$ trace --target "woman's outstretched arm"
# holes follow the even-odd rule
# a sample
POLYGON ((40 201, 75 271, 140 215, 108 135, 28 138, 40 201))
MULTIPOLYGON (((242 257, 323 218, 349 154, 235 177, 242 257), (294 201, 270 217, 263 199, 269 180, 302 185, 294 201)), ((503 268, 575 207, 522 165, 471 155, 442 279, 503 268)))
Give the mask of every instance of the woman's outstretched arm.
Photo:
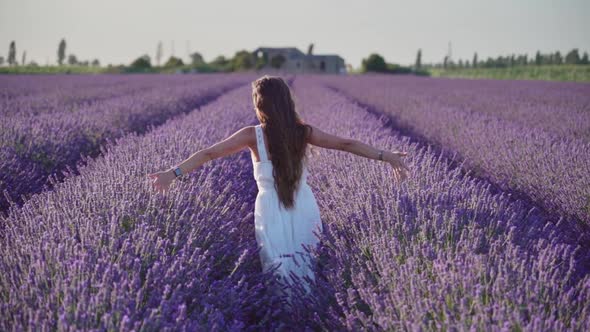
POLYGON ((176 177, 174 173, 174 168, 180 167, 183 175, 189 173, 198 168, 207 162, 219 158, 227 156, 240 151, 247 147, 252 146, 256 143, 252 141, 255 139, 254 131, 254 127, 250 126, 241 129, 222 141, 194 153, 187 159, 167 170, 154 173, 148 175, 149 178, 153 179, 153 184, 156 189, 160 191, 166 191, 171 183, 176 177))
POLYGON ((405 173, 410 171, 401 158, 407 156, 407 152, 392 151, 394 152, 377 149, 369 145, 354 139, 344 138, 324 132, 316 127, 309 125, 312 129, 311 134, 309 139, 309 143, 323 148, 340 150, 355 154, 366 158, 379 160, 381 154, 381 156, 383 161, 385 161, 392 165, 395 178, 399 181, 407 178, 407 173, 405 173))

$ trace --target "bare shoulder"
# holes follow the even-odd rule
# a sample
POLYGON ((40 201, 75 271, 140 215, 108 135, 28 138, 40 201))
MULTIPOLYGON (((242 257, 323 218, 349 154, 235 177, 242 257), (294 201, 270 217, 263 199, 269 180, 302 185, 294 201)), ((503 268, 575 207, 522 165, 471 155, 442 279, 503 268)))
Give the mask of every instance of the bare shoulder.
POLYGON ((252 147, 252 146, 256 145, 256 137, 255 126, 246 126, 239 129, 236 133, 236 135, 242 136, 241 137, 248 146, 252 147))
POLYGON ((247 146, 251 147, 256 144, 255 127, 253 126, 245 126, 232 133, 231 136, 227 137, 223 142, 230 142, 235 145, 247 146))

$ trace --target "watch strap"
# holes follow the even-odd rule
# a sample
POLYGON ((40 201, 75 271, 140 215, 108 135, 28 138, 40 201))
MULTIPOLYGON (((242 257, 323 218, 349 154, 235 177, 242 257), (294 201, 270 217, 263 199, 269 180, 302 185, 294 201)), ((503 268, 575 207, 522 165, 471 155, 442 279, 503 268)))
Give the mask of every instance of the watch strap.
POLYGON ((177 167, 173 169, 173 171, 176 177, 178 177, 182 175, 182 171, 180 167, 177 167))

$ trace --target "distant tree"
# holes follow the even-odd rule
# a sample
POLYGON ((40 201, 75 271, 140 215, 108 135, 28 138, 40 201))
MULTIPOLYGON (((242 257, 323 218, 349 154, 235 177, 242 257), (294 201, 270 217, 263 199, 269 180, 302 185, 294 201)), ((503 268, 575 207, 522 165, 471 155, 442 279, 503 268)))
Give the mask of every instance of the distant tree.
POLYGON ((24 65, 22 66, 26 65, 26 51, 23 51, 22 57, 21 60, 21 65, 24 65))
POLYGON ((474 68, 478 66, 478 57, 477 52, 475 52, 473 58, 472 63, 472 67, 474 67, 474 68))
POLYGON ((445 68, 445 70, 448 66, 449 62, 449 57, 448 55, 444 57, 443 64, 443 68, 445 68))
POLYGON ((488 68, 496 66, 496 62, 493 58, 489 57, 487 57, 487 58, 483 66, 483 67, 488 68))
POLYGON ((543 60, 542 55, 541 57, 540 51, 537 51, 535 55, 535 65, 541 65, 543 60))
POLYGON ((509 57, 498 56, 493 62, 492 65, 492 67, 507 67, 509 64, 509 57))
POLYGON ((226 59, 223 55, 219 55, 210 63, 212 67, 213 67, 217 70, 219 70, 224 71, 229 70, 230 62, 230 61, 226 59))
POLYGON ((270 62, 271 66, 272 67, 277 69, 281 68, 281 67, 286 60, 284 56, 282 54, 278 54, 271 58, 270 62))
POLYGON ((268 54, 266 53, 262 53, 261 57, 257 54, 254 55, 256 64, 255 63, 255 67, 256 69, 260 69, 264 67, 268 64, 268 54))
POLYGON ((16 50, 15 41, 11 41, 9 48, 8 60, 7 61, 10 66, 16 65, 16 50))
POLYGON ((416 56, 415 67, 416 71, 417 70, 421 69, 422 65, 421 60, 421 49, 419 49, 416 56))
POLYGON ((98 59, 94 59, 91 64, 94 67, 99 67, 100 65, 100 63, 98 59))
POLYGON ((515 65, 516 63, 516 59, 514 54, 512 54, 509 59, 508 61, 508 65, 511 67, 515 65))
POLYGON ((157 66, 160 66, 161 62, 161 59, 163 55, 163 45, 161 41, 159 41, 157 46, 156 55, 156 60, 157 66))
POLYGON ((307 55, 312 55, 313 53, 314 44, 312 43, 310 44, 309 44, 307 52, 307 55))
POLYGON ((2 66, 3 65, 5 60, 3 56, 0 56, 0 66, 2 66))
POLYGON ((150 58, 148 55, 143 55, 133 61, 129 67, 129 70, 133 72, 143 72, 148 71, 152 68, 150 58))
POLYGON ((589 59, 588 53, 586 52, 585 51, 580 62, 581 64, 585 64, 586 65, 590 64, 589 59))
POLYGON ((195 52, 190 55, 191 59, 191 64, 194 66, 203 65, 205 62, 201 54, 197 52, 195 52))
POLYGON ((466 59, 464 64, 466 68, 470 67, 470 63, 468 59, 466 59))
POLYGON ((551 53, 547 56, 545 56, 544 55, 542 64, 554 64, 555 58, 553 53, 551 53))
POLYGON ((579 54, 578 49, 573 49, 565 55, 565 63, 570 64, 579 64, 581 60, 579 54))
POLYGON ((563 58, 560 53, 561 52, 557 51, 556 52, 554 56, 554 63, 557 64, 562 64, 563 62, 563 58))
POLYGON ((242 50, 235 53, 233 60, 232 58, 232 68, 234 71, 241 70, 245 70, 252 69, 255 65, 255 60, 252 54, 246 50, 242 50))
POLYGON ((398 64, 392 63, 386 63, 386 68, 387 68, 386 72, 392 74, 408 74, 412 73, 412 68, 408 67, 405 67, 398 64))
POLYGON ((66 44, 65 39, 62 39, 59 44, 58 47, 58 63, 61 67, 62 66, 66 56, 66 44))
POLYGON ((70 65, 74 65, 78 64, 78 60, 76 56, 74 54, 70 54, 68 57, 68 64, 70 65))
POLYGON ((368 58, 362 60, 362 64, 361 62, 363 72, 386 72, 387 70, 387 65, 383 57, 378 54, 374 53, 368 56, 368 58))
POLYGON ((34 67, 38 67, 38 65, 35 61, 31 61, 29 64, 29 66, 34 67))
POLYGON ((168 68, 175 67, 179 67, 184 65, 183 61, 181 59, 174 56, 171 56, 164 65, 166 67, 170 67, 168 68))

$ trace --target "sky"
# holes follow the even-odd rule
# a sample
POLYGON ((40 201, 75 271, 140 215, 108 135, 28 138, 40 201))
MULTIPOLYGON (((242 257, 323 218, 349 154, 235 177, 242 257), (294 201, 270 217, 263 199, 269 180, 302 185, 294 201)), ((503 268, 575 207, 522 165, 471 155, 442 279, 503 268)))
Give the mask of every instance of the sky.
POLYGON ((56 63, 58 42, 64 37, 67 44, 66 53, 76 55, 79 60, 99 59, 102 64, 127 64, 145 53, 154 59, 158 42, 162 40, 165 60, 172 54, 187 60, 189 52, 200 52, 207 62, 220 55, 231 57, 239 50, 253 50, 260 46, 277 47, 296 47, 305 53, 310 43, 314 43, 314 54, 338 54, 356 69, 370 53, 379 53, 389 62, 407 65, 414 63, 417 50, 422 49, 422 63, 442 62, 451 44, 452 60, 471 59, 476 51, 481 60, 491 56, 528 53, 530 58, 538 49, 543 53, 560 51, 563 55, 573 48, 590 52, 590 0, 486 0, 463 0, 365 1, 300 0, 294 1, 266 0, 233 1, 143 0, 0 0, 0 56, 7 57, 10 41, 16 41, 17 59, 20 63, 22 51, 27 51, 27 62, 33 60, 42 65, 56 63))

